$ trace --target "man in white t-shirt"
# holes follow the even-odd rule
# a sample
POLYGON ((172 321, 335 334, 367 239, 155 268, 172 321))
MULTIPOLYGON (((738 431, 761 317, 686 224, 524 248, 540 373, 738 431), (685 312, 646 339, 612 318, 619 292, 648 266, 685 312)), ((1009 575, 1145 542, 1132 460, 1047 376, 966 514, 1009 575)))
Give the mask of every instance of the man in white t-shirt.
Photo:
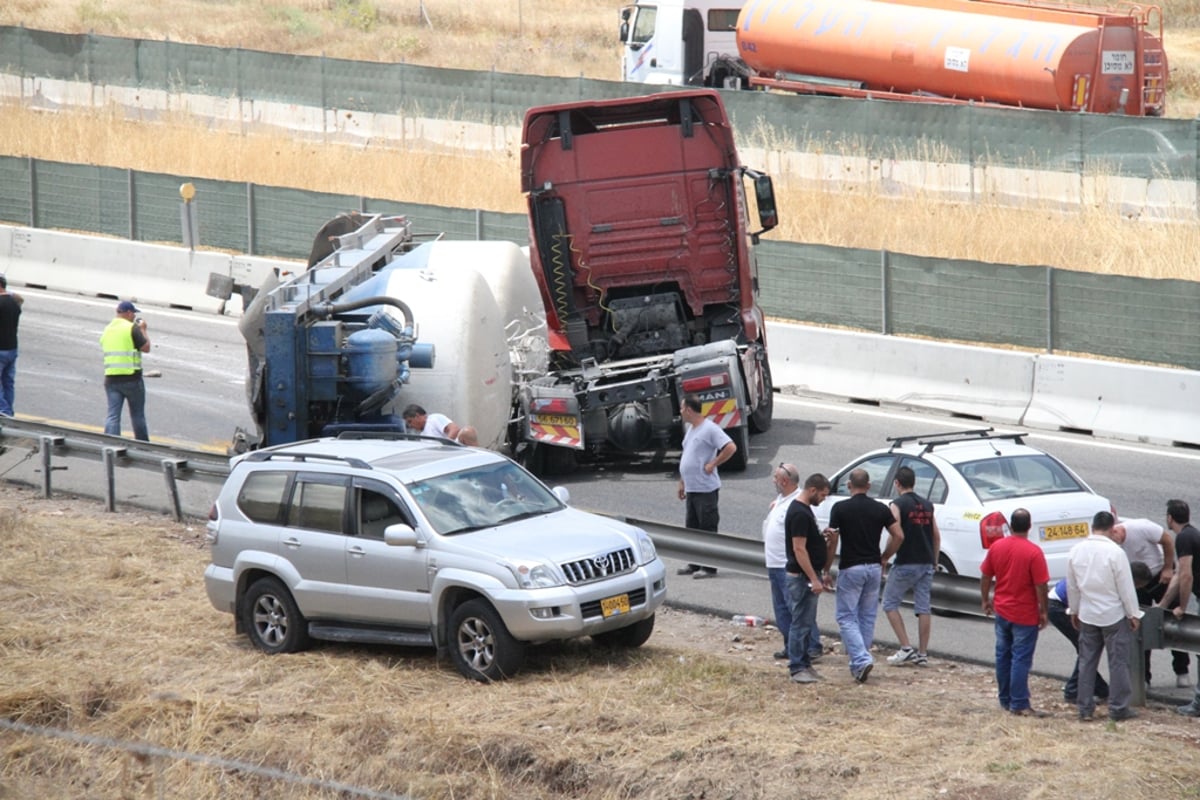
POLYGON ((438 413, 428 413, 424 408, 417 404, 409 404, 401 414, 409 430, 425 436, 442 438, 470 446, 478 445, 477 433, 472 426, 459 426, 445 415, 438 413))
MULTIPOLYGON (((1173 536, 1158 523, 1145 518, 1132 519, 1121 519, 1112 527, 1112 537, 1122 548, 1131 562, 1141 561, 1148 566, 1153 576, 1151 582, 1137 589, 1138 603, 1144 606, 1154 605, 1162 599, 1175 572, 1176 556, 1173 536)), ((1180 688, 1190 686, 1189 674, 1189 654, 1182 651, 1171 651, 1173 671, 1176 677, 1176 686, 1180 688)), ((1148 684, 1151 678, 1151 651, 1147 650, 1145 654, 1145 677, 1148 684)))
MULTIPOLYGON (((717 532, 719 523, 719 491, 721 484, 718 467, 734 455, 738 448, 721 427, 703 414, 701 401, 692 395, 684 398, 681 408, 681 417, 687 428, 683 439, 677 495, 680 500, 685 502, 685 526, 700 530, 717 532)), ((678 573, 698 578, 711 578, 717 574, 717 568, 689 563, 686 567, 678 569, 678 573)))
MULTIPOLYGON (((787 590, 786 573, 787 558, 785 520, 788 508, 800 492, 798 469, 793 464, 781 463, 773 472, 773 480, 777 493, 762 524, 762 533, 764 545, 764 558, 770 585, 775 624, 784 637, 784 649, 775 653, 775 658, 782 660, 788 658, 787 647, 788 632, 791 626, 791 615, 787 590)), ((809 651, 820 651, 819 633, 814 626, 810 642, 809 651), (816 644, 811 644, 815 636, 816 644)))

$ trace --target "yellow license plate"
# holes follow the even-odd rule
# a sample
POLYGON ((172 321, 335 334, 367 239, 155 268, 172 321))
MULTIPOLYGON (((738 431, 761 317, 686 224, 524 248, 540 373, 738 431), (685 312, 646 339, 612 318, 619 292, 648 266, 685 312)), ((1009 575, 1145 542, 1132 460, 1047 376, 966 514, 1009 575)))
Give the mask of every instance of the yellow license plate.
POLYGON ((1090 531, 1089 525, 1083 522, 1060 525, 1049 525, 1041 528, 1041 539, 1044 541, 1051 541, 1078 538, 1083 538, 1089 535, 1090 531))
POLYGON ((548 425, 571 426, 578 424, 577 418, 567 415, 533 415, 532 420, 534 423, 548 425))
POLYGON ((628 594, 623 594, 614 597, 602 599, 601 602, 602 615, 606 618, 621 614, 626 614, 630 612, 630 604, 628 594))

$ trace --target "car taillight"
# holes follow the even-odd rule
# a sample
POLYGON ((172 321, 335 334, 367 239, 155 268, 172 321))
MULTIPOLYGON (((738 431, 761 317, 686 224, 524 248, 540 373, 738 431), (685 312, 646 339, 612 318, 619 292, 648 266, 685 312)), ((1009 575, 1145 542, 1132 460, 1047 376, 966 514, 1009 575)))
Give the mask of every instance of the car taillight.
POLYGON ((208 516, 208 521, 216 521, 218 518, 218 512, 216 503, 212 503, 208 516))
POLYGON ((987 549, 994 543, 1004 537, 1008 529, 1008 522, 1003 513, 997 511, 989 514, 980 521, 980 533, 982 548, 987 549))

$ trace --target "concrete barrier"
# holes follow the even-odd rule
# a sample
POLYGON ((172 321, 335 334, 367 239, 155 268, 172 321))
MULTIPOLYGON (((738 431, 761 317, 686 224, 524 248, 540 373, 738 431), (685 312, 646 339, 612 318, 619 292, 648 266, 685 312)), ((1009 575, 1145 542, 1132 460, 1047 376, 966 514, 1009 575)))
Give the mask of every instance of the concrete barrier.
POLYGON ((988 421, 1019 424, 1026 410, 1033 387, 1034 354, 813 327, 771 320, 767 326, 773 380, 776 386, 795 386, 803 390, 863 400, 975 416, 988 421))
POLYGON ((1040 354, 1036 360, 1032 398, 1022 423, 1031 427, 1090 432, 1098 436, 1167 445, 1200 445, 1200 372, 1040 354))
POLYGON ((38 229, 0 226, 0 271, 5 274, 11 287, 28 286, 70 293, 132 300, 160 306, 182 308, 213 313, 241 314, 242 304, 238 294, 229 302, 207 294, 210 275, 214 273, 254 286, 260 285, 267 272, 276 268, 293 269, 294 262, 231 255, 217 252, 193 251, 186 248, 110 239, 38 229))

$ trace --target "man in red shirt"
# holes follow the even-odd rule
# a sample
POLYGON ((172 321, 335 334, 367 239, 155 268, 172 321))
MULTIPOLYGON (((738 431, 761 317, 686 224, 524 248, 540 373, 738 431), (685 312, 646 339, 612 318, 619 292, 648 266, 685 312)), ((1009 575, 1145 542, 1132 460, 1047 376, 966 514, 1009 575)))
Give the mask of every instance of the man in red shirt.
POLYGON ((1016 715, 1046 717, 1047 713, 1031 709, 1028 681, 1039 631, 1048 623, 1048 589, 1049 573, 1044 554, 1040 547, 1027 539, 1031 524, 1031 514, 1023 508, 1012 512, 1009 527, 1012 534, 991 545, 981 566, 981 594, 983 611, 988 616, 995 615, 995 666, 1000 706, 1016 715), (995 584, 994 599, 992 593, 993 580, 995 584))

